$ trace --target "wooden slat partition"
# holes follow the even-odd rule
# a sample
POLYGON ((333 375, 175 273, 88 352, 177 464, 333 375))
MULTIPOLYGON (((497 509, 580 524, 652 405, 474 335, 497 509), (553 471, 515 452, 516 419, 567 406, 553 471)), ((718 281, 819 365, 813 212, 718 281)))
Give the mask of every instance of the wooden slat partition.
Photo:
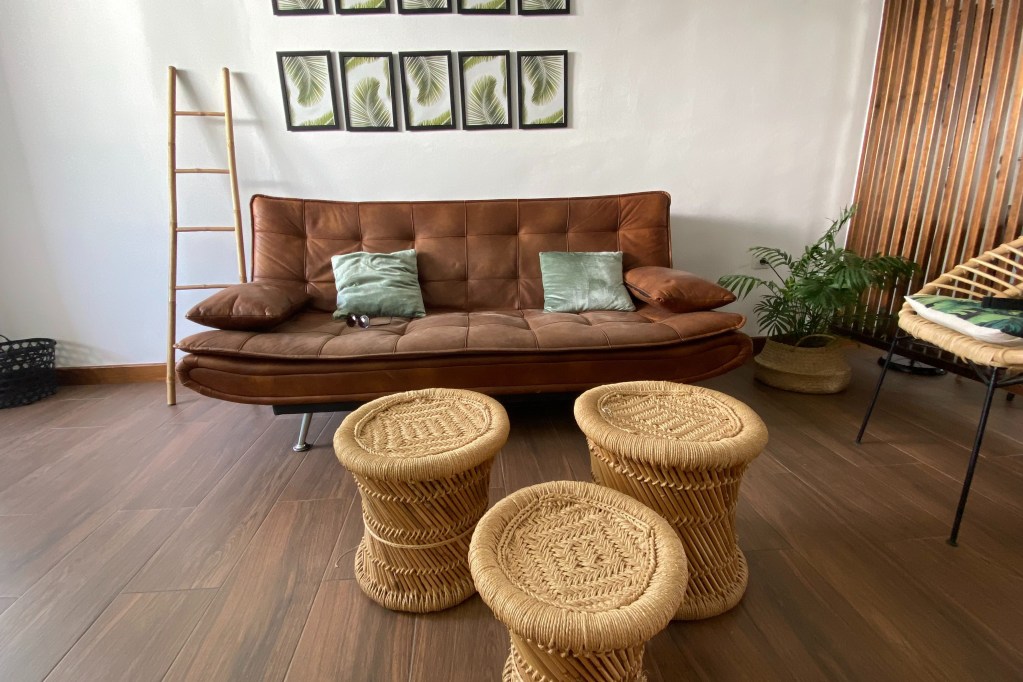
POLYGON ((846 328, 854 336, 883 345, 894 329, 894 317, 901 305, 901 296, 969 258, 1023 233, 1023 8, 1023 0, 886 0, 873 84, 872 101, 859 171, 855 201, 858 207, 848 235, 848 247, 861 254, 887 253, 906 256, 921 265, 921 272, 912 283, 902 284, 896 292, 874 293, 863 302, 869 315, 846 328))

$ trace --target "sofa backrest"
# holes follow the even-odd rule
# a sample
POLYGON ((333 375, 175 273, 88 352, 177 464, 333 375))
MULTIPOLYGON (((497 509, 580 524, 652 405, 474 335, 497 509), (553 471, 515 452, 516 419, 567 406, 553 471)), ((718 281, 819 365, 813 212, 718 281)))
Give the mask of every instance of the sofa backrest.
POLYGON ((624 268, 671 265, 669 214, 670 196, 664 192, 643 193, 581 198, 422 202, 336 202, 254 196, 251 202, 253 234, 253 280, 304 281, 317 309, 334 310, 336 294, 330 260, 333 255, 359 251, 388 252, 415 248, 421 287, 427 309, 484 310, 543 308, 543 294, 539 261, 540 251, 622 251, 624 268))

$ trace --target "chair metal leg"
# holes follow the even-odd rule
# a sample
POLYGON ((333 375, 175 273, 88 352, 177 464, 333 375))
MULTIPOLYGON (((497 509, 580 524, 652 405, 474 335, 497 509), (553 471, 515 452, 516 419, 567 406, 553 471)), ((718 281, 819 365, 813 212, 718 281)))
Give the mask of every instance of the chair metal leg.
POLYGON ((856 444, 860 444, 877 401, 884 380, 888 371, 898 341, 903 337, 896 333, 890 346, 870 403, 861 426, 855 440, 856 444))
POLYGON ((948 543, 953 546, 957 546, 957 540, 960 527, 976 466, 995 390, 998 386, 998 380, 1002 370, 993 367, 987 389, 973 448, 966 473, 956 513, 948 543))
POLYGON ((312 413, 303 413, 298 436, 296 443, 292 448, 294 452, 303 452, 309 450, 310 446, 306 441, 312 417, 312 413))

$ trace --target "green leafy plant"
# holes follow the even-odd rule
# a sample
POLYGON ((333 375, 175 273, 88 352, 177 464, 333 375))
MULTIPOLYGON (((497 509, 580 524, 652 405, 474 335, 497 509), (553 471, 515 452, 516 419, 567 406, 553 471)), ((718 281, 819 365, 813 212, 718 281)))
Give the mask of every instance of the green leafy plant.
POLYGON ((351 125, 358 127, 365 127, 384 128, 392 125, 391 113, 387 106, 380 96, 381 82, 375 78, 366 78, 359 81, 353 91, 350 107, 351 125))
POLYGON ((308 10, 319 9, 323 9, 323 0, 278 0, 278 6, 280 10, 285 11, 308 10))
POLYGON ((386 7, 386 0, 365 0, 365 1, 356 3, 345 7, 345 9, 359 10, 366 9, 374 9, 386 7))
POLYGON ((452 121, 452 115, 450 111, 448 111, 432 119, 416 122, 415 125, 422 127, 436 127, 450 124, 452 121))
POLYGON ((465 2, 464 7, 472 9, 491 10, 504 9, 507 5, 508 0, 487 0, 489 1, 479 2, 474 4, 470 2, 465 2))
POLYGON ((532 95, 531 100, 533 104, 540 105, 550 102, 557 94, 561 86, 563 75, 563 59, 558 56, 525 56, 522 65, 524 75, 529 81, 532 88, 532 95))
POLYGON ((532 125, 546 125, 558 123, 562 123, 565 119, 564 109, 559 109, 559 110, 547 116, 534 119, 529 122, 532 125))
POLYGON ((416 56, 407 58, 405 64, 409 78, 415 83, 417 91, 416 101, 421 105, 426 106, 436 103, 444 94, 448 79, 448 61, 446 57, 437 55, 430 56, 416 56))
POLYGON ((346 72, 350 72, 358 67, 379 61, 382 58, 374 56, 362 56, 358 57, 345 57, 345 68, 346 72))
POLYGON ((296 99, 297 103, 303 106, 309 106, 314 104, 322 98, 328 86, 328 69, 327 60, 322 57, 316 56, 305 57, 301 56, 284 56, 283 61, 283 67, 289 81, 297 90, 296 99))
POLYGON ((768 290, 753 309, 763 332, 780 342, 794 344, 808 336, 828 334, 839 316, 850 312, 860 301, 862 294, 870 288, 892 285, 900 278, 911 276, 918 268, 916 264, 904 258, 879 254, 866 258, 838 245, 836 236, 853 216, 856 207, 847 207, 817 241, 807 246, 798 258, 780 249, 760 246, 751 248, 754 259, 766 265, 773 272, 773 278, 765 279, 747 274, 734 274, 721 277, 718 283, 743 299, 759 288, 768 290))
POLYGON ((328 111, 319 117, 304 121, 298 124, 300 127, 313 126, 318 126, 331 125, 335 123, 334 115, 333 112, 328 111))
POLYGON ((473 85, 469 94, 466 109, 466 125, 498 125, 506 123, 507 115, 505 108, 496 93, 497 85, 497 78, 493 76, 486 76, 481 78, 473 85))

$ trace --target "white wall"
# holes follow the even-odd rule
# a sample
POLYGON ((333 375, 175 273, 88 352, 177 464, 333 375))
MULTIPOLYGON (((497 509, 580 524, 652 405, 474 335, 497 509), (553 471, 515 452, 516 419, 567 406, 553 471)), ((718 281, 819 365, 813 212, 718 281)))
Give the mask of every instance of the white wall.
MULTIPOLYGON (((659 189, 672 192, 675 265, 711 278, 749 266, 748 245, 767 244, 795 248, 813 239, 852 194, 883 0, 576 0, 570 17, 384 16, 274 17, 268 0, 100 0, 57 4, 4 1, 0 37, 0 332, 13 337, 52 336, 61 340, 61 365, 160 362, 163 358, 167 278, 166 67, 172 63, 185 70, 183 105, 219 109, 217 79, 221 65, 234 69, 240 192, 357 200, 568 196, 659 189), (274 51, 298 49, 344 51, 569 49, 571 55, 571 127, 566 130, 355 134, 343 132, 289 133, 285 129, 274 51)), ((224 179, 183 178, 181 223, 230 223, 230 207, 224 179)), ((230 236, 189 237, 182 253, 182 279, 214 281, 233 273, 230 236)), ((181 165, 222 164, 222 136, 214 121, 184 120, 181 165)), ((201 296, 186 292, 179 307, 185 310, 201 296)))

